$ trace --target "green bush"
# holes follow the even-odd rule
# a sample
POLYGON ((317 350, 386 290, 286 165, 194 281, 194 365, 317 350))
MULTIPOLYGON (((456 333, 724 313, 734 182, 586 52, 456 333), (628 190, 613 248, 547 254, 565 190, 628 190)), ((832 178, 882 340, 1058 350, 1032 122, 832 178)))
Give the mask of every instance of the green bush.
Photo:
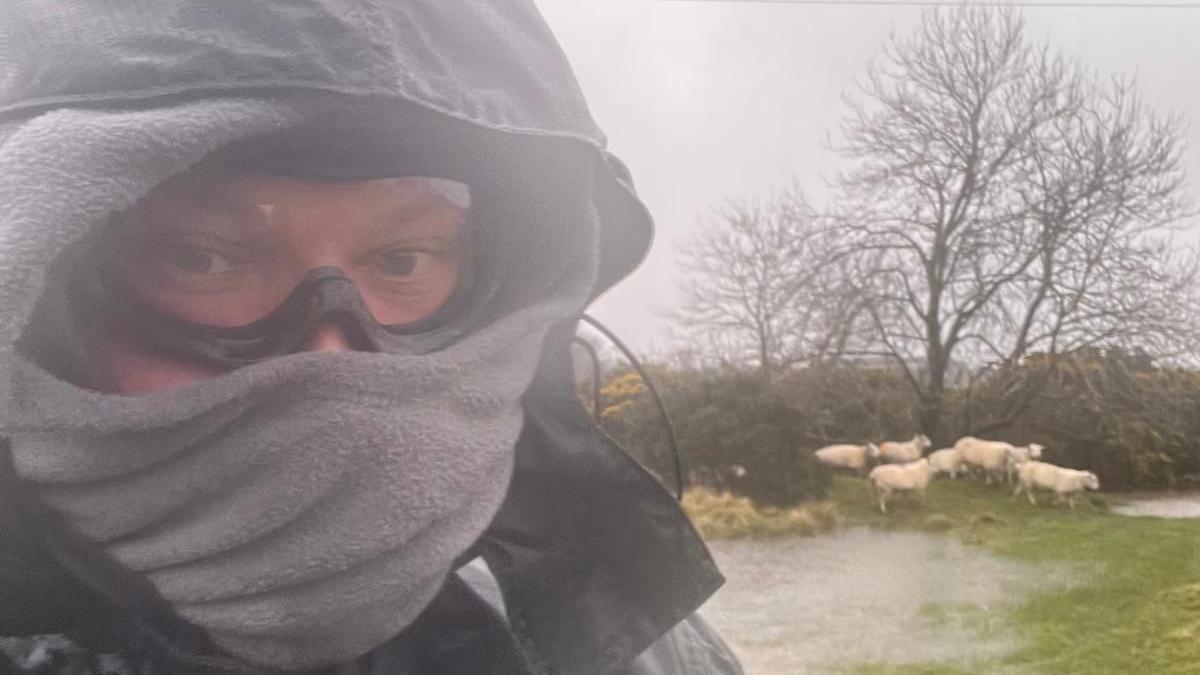
MULTIPOLYGON (((1028 406, 1014 422, 992 431, 991 436, 1019 443, 1038 442, 1047 446, 1046 461, 1096 472, 1106 490, 1194 487, 1200 469, 1200 372, 1155 366, 1147 357, 1118 350, 1086 350, 1076 354, 1052 359, 1042 356, 1030 357, 1013 372, 997 373, 972 396, 972 405, 981 411, 1004 409, 1007 394, 1000 383, 1031 382, 1037 389, 1028 406)), ((980 421, 986 420, 986 413, 977 412, 971 416, 980 421)))
MULTIPOLYGON (((1032 356, 1011 369, 995 371, 969 388, 947 391, 943 443, 967 433, 1023 444, 1037 442, 1047 446, 1045 461, 1096 472, 1105 490, 1200 487, 1200 371, 1155 366, 1146 356, 1114 350, 1087 350, 1070 356, 1032 356), (995 419, 1014 410, 1018 413, 998 424, 995 419)), ((764 506, 789 506, 799 501, 822 498, 828 492, 829 474, 813 457, 812 450, 833 443, 907 439, 919 430, 912 390, 895 369, 824 365, 788 371, 767 385, 755 374, 729 369, 695 370, 656 368, 650 369, 665 399, 694 483, 745 496, 764 506)), ((603 388, 601 424, 658 476, 671 480, 671 460, 660 420, 639 378, 631 372, 616 372, 603 388)))
POLYGON ((778 379, 773 389, 790 407, 803 412, 806 423, 806 439, 813 448, 840 442, 862 443, 868 441, 907 440, 917 432, 916 410, 910 387, 898 371, 887 368, 826 364, 790 371, 778 379))
MULTIPOLYGON (((779 382, 765 385, 757 375, 733 370, 690 371, 658 369, 651 371, 663 395, 694 482, 751 498, 761 506, 787 507, 801 501, 823 498, 828 492, 830 476, 811 451, 832 442, 869 440, 896 428, 896 439, 912 433, 910 407, 899 385, 886 371, 856 371, 848 368, 795 371, 779 382)), ((620 372, 609 378, 603 390, 602 425, 660 477, 670 477, 671 462, 660 420, 643 387, 631 373, 620 372)))

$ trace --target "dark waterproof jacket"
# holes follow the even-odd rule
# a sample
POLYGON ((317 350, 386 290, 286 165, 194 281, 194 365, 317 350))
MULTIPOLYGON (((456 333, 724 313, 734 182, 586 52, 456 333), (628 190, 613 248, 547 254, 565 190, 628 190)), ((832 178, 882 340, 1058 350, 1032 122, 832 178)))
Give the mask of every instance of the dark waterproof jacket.
MULTIPOLYGON (((404 151, 486 164, 496 156, 548 163, 589 181, 585 190, 602 226, 598 294, 636 266, 649 244, 651 225, 621 163, 607 153, 562 53, 530 1, 516 0, 453 2, 434 0, 6 0, 0 4, 0 127, 63 108, 122 109, 163 105, 190 98, 232 96, 331 97, 357 101, 383 116, 418 122, 427 133, 408 140, 404 151)), ((693 613, 723 582, 699 537, 658 482, 597 429, 576 398, 569 349, 576 325, 568 322, 552 332, 526 403, 526 422, 509 497, 492 525, 463 560, 482 558, 500 591, 493 599, 466 575, 451 577, 443 592, 416 623, 376 651, 328 673, 738 673, 740 668, 721 642, 693 613)), ((214 652, 194 629, 173 619, 151 588, 79 539, 23 494, 4 455, 0 458, 0 637, 0 674, 17 671, 19 659, 34 672, 102 672, 114 662, 95 655, 118 654, 135 672, 176 673, 228 672, 238 666, 214 652), (60 657, 36 651, 61 639, 27 637, 49 634, 70 638, 60 657)))

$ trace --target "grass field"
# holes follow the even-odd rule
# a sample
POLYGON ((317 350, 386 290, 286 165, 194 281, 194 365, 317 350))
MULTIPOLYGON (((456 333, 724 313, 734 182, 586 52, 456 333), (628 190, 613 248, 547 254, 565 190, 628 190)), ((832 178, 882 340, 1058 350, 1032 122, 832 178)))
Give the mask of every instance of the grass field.
POLYGON ((837 478, 832 496, 847 523, 879 527, 940 531, 1004 556, 1025 560, 1068 563, 1085 570, 1079 586, 1035 595, 1015 610, 1013 618, 1026 646, 994 663, 984 663, 969 671, 934 663, 893 669, 885 664, 864 664, 851 672, 874 675, 893 673, 937 675, 966 672, 1038 672, 1059 674, 1200 673, 1200 521, 1126 517, 1108 513, 1104 497, 1083 498, 1074 510, 1046 504, 1037 506, 1009 497, 1009 488, 964 481, 936 481, 925 496, 890 505, 888 516, 878 513, 863 479, 837 478))

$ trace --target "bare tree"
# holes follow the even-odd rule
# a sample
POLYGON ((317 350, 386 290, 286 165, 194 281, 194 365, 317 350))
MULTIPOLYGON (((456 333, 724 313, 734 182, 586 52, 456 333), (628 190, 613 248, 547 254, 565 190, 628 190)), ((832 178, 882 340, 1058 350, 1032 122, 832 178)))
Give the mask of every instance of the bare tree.
POLYGON ((692 340, 706 344, 719 360, 740 364, 753 363, 765 379, 797 363, 828 352, 837 346, 838 326, 848 324, 834 320, 834 315, 845 308, 831 300, 836 291, 827 273, 832 263, 826 229, 797 190, 790 190, 765 200, 746 199, 730 202, 714 210, 713 219, 680 246, 680 263, 686 273, 680 283, 681 303, 676 315, 692 340))
MULTIPOLYGON (((1022 22, 1016 11, 963 7, 928 13, 913 37, 892 39, 863 81, 844 127, 844 154, 856 167, 841 177, 843 211, 835 227, 844 250, 853 251, 853 279, 866 303, 852 351, 885 355, 902 370, 918 398, 925 433, 940 432, 949 377, 956 366, 978 369, 1012 365, 1034 351, 1053 356, 1096 345, 1142 345, 1158 355, 1176 354, 1195 337, 1197 257, 1179 252, 1167 232, 1186 217, 1180 119, 1158 117, 1141 107, 1130 81, 1099 82, 1079 65, 1025 39, 1022 22)), ((1008 410, 997 412, 990 425, 1019 414, 1037 383, 1022 383, 1008 410)))

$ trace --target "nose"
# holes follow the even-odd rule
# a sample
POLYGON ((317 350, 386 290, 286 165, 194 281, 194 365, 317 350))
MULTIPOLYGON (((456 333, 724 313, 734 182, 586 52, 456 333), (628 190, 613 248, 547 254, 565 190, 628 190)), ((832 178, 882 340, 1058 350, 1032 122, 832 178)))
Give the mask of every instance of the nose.
POLYGON ((352 351, 350 340, 343 329, 335 323, 327 321, 318 325, 308 337, 303 346, 303 351, 324 352, 335 352, 352 351))

